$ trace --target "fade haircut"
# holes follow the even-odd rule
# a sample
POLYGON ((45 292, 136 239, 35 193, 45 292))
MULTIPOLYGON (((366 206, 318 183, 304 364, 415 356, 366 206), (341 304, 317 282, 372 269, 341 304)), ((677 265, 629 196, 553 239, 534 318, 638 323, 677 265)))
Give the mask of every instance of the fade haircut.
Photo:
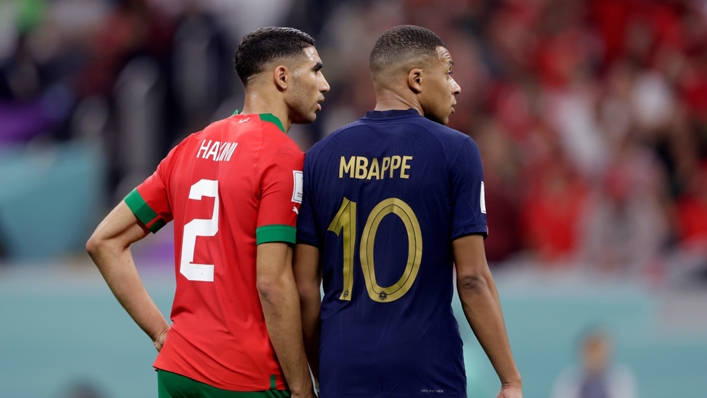
POLYGON ((437 47, 445 47, 444 43, 440 37, 429 29, 413 25, 400 25, 385 32, 376 42, 370 54, 369 63, 370 70, 374 74, 385 70, 388 66, 405 62, 420 56, 437 56, 437 47))
POLYGON ((302 56, 302 52, 306 47, 314 46, 315 42, 311 36, 297 29, 285 27, 265 27, 254 31, 243 37, 236 51, 234 59, 235 69, 244 87, 248 86, 248 78, 264 71, 266 65, 274 60, 282 58, 302 56))

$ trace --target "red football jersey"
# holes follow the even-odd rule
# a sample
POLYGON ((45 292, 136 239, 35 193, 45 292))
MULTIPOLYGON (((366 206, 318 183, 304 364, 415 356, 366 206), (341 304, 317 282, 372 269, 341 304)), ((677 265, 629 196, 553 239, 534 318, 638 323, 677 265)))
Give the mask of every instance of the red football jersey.
POLYGON ((176 373, 222 389, 237 391, 256 391, 287 388, 282 372, 269 338, 256 285, 256 244, 271 242, 295 243, 296 232, 295 227, 302 196, 302 169, 304 154, 290 138, 286 136, 279 120, 271 114, 238 115, 213 123, 202 131, 189 136, 171 151, 154 173, 126 197, 125 201, 139 220, 154 232, 174 218, 176 290, 171 316, 173 324, 165 343, 154 364, 155 368, 176 373))

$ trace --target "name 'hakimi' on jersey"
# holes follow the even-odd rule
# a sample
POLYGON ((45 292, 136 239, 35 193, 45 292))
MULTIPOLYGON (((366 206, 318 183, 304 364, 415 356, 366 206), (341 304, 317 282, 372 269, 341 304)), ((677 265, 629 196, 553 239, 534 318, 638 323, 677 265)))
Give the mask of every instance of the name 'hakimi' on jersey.
POLYGON ((218 141, 209 140, 207 141, 203 139, 196 157, 208 160, 210 158, 214 161, 229 161, 238 144, 234 142, 224 142, 222 143, 218 141))

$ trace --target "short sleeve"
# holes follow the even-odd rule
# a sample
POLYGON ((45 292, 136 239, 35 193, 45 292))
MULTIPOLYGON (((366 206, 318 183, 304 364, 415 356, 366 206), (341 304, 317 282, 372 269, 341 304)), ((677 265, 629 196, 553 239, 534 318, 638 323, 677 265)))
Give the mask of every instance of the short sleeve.
POLYGON ((173 219, 168 192, 168 179, 171 172, 172 164, 176 156, 177 150, 180 146, 176 146, 159 165, 156 171, 141 184, 126 196, 124 200, 135 216, 153 233, 155 233, 173 219))
POLYGON ((483 170, 479 149, 471 138, 467 138, 462 145, 453 163, 451 168, 453 214, 452 223, 451 240, 467 235, 474 234, 482 234, 485 238, 488 234, 484 193, 483 170))
POLYGON ((261 199, 259 207, 256 234, 256 243, 283 242, 294 244, 296 240, 296 222, 302 201, 303 179, 302 168, 304 155, 299 149, 288 143, 281 146, 271 159, 267 160, 261 179, 261 199))
POLYGON ((311 177, 312 173, 312 169, 313 157, 310 150, 305 158, 304 167, 304 178, 303 201, 297 223, 297 239, 298 243, 304 243, 319 247, 319 242, 314 215, 313 197, 312 186, 313 181, 311 177))

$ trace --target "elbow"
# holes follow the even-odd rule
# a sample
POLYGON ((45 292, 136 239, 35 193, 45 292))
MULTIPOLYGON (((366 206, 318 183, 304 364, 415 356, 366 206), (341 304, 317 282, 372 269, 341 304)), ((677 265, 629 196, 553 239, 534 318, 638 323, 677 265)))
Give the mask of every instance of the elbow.
POLYGON ((96 232, 87 240, 85 248, 88 254, 94 261, 95 264, 100 267, 99 259, 103 258, 109 253, 117 252, 119 248, 116 243, 115 240, 107 239, 96 232))
POLYGON ((458 289, 461 294, 465 293, 478 294, 482 294, 490 290, 490 285, 488 280, 484 274, 480 273, 468 273, 464 274, 457 275, 457 279, 458 289))
POLYGON ((282 283, 275 278, 269 277, 258 277, 256 285, 261 300, 270 303, 274 303, 279 301, 278 299, 282 294, 283 288, 282 283))
POLYGON ((313 298, 320 299, 319 295, 320 291, 319 289, 319 285, 312 282, 297 282, 297 290, 301 301, 308 301, 313 298))
POLYGON ((90 237, 86 243, 86 247, 85 245, 86 250, 90 257, 95 258, 95 257, 100 252, 104 242, 94 234, 90 237))

